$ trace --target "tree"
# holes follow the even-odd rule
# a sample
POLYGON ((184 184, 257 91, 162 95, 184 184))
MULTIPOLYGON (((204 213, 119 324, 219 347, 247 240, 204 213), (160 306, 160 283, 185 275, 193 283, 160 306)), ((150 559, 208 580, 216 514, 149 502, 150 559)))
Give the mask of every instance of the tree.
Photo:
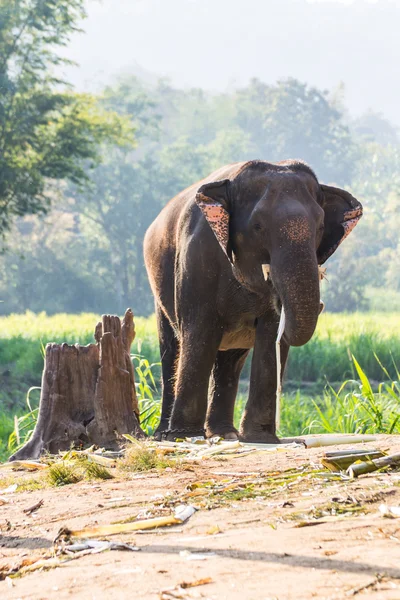
POLYGON ((93 96, 73 93, 55 76, 54 69, 67 61, 60 56, 60 49, 66 45, 72 33, 77 30, 77 22, 85 16, 84 0, 0 0, 0 236, 4 236, 16 217, 27 214, 44 213, 49 209, 52 194, 50 182, 68 179, 82 186, 89 178, 87 166, 94 166, 100 161, 100 144, 105 141, 121 144, 133 143, 133 131, 130 122, 113 112, 108 112, 100 107, 93 96))
POLYGON ((351 122, 351 128, 354 132, 356 136, 360 138, 363 142, 376 142, 382 145, 398 146, 400 141, 398 135, 398 129, 391 123, 380 113, 376 113, 371 110, 351 122))
POLYGON ((267 85, 255 79, 242 90, 215 95, 199 90, 178 90, 164 81, 150 87, 136 77, 125 77, 105 89, 95 108, 106 113, 116 113, 134 128, 137 147, 120 148, 112 144, 101 144, 102 163, 93 169, 87 160, 80 164, 91 183, 85 188, 79 184, 60 185, 57 200, 52 186, 53 206, 47 217, 29 216, 18 219, 9 240, 10 253, 0 258, 0 313, 23 310, 121 312, 135 299, 135 312, 145 315, 153 311, 153 302, 143 261, 142 244, 146 229, 168 200, 181 190, 224 164, 255 158, 274 160, 296 156, 308 160, 322 180, 344 186, 363 202, 366 211, 355 233, 328 262, 328 284, 323 294, 329 308, 349 310, 366 308, 371 288, 400 290, 399 245, 400 152, 398 146, 353 140, 345 124, 343 106, 329 94, 293 80, 267 85))
POLYGON ((267 85, 254 78, 247 87, 238 91, 236 96, 237 124, 250 135, 258 150, 258 158, 273 161, 283 160, 289 158, 300 158, 308 162, 320 179, 326 183, 333 182, 343 185, 350 182, 354 167, 354 147, 349 130, 343 120, 342 114, 330 100, 328 93, 302 83, 294 79, 281 80, 274 86, 267 85))

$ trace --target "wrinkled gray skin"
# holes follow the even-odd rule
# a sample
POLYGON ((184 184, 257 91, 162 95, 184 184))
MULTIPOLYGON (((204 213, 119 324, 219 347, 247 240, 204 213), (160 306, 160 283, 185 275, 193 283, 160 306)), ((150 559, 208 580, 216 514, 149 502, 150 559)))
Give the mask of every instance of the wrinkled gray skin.
POLYGON ((162 364, 163 393, 161 421, 155 436, 160 440, 162 431, 168 439, 204 433, 234 439, 238 434, 232 422, 240 372, 249 351, 253 347, 249 395, 239 430, 240 439, 253 442, 277 443, 275 424, 276 400, 276 373, 275 342, 282 302, 286 313, 286 326, 281 346, 283 372, 290 346, 302 346, 313 336, 320 310, 320 292, 318 266, 327 250, 336 246, 345 231, 338 225, 345 209, 360 204, 345 191, 320 185, 310 168, 303 163, 295 161, 273 164, 262 161, 252 161, 224 167, 181 193, 170 201, 147 231, 144 243, 145 262, 155 299, 162 364), (223 251, 209 224, 196 202, 196 194, 200 187, 202 193, 219 203, 230 213, 228 257, 223 251), (270 278, 264 281, 261 264, 270 264, 270 278))

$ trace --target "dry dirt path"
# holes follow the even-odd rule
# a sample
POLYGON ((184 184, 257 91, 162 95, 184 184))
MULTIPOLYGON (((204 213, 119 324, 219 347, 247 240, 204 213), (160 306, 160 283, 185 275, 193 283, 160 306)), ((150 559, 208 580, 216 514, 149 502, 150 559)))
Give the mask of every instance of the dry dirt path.
MULTIPOLYGON (((112 551, 84 556, 47 571, 36 571, 11 580, 0 581, 0 598, 5 600, 28 599, 146 599, 197 598, 215 600, 281 600, 366 598, 400 600, 400 519, 383 518, 379 511, 379 504, 400 505, 400 473, 368 475, 355 480, 343 481, 316 473, 324 449, 297 449, 272 454, 260 453, 244 457, 208 460, 179 469, 117 476, 114 480, 93 483, 85 481, 60 488, 46 488, 7 494, 8 503, 0 506, 0 566, 18 564, 22 559, 51 554, 52 540, 62 525, 74 529, 123 521, 139 514, 143 517, 172 513, 174 505, 184 502, 196 505, 199 509, 185 524, 141 534, 135 533, 115 536, 117 540, 136 545, 140 552, 112 551), (211 583, 178 591, 167 591, 183 582, 192 582, 211 577, 211 583), (43 506, 29 517, 23 510, 42 499, 43 506), (316 524, 302 527, 305 521, 316 524)), ((379 440, 364 446, 390 449, 391 453, 400 452, 400 437, 379 436, 379 440)), ((15 482, 24 481, 29 475, 15 473, 15 482)))

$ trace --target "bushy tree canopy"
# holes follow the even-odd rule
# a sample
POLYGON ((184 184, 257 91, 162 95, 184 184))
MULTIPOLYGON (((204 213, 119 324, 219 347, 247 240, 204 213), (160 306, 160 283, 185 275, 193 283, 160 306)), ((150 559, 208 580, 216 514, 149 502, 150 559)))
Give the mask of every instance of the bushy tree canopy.
POLYGON ((0 0, 0 236, 9 229, 15 217, 27 214, 42 213, 48 211, 51 195, 51 181, 68 179, 80 185, 88 180, 88 168, 93 167, 99 162, 101 144, 105 141, 121 144, 132 142, 132 126, 117 114, 100 108, 94 97, 84 94, 76 94, 65 88, 65 84, 56 77, 55 68, 66 62, 59 53, 77 27, 77 22, 85 16, 83 0, 0 0))

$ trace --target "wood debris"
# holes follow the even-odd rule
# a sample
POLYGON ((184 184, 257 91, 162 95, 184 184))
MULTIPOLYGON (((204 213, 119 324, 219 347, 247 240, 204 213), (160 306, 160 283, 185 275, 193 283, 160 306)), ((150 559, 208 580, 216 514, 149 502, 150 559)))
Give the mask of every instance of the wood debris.
POLYGON ((174 525, 183 523, 193 515, 196 509, 189 505, 182 505, 177 507, 174 514, 170 516, 153 518, 140 520, 129 523, 117 524, 100 526, 92 528, 87 528, 79 530, 71 530, 64 527, 60 529, 54 541, 56 543, 59 539, 80 538, 89 538, 101 536, 108 536, 118 534, 130 533, 130 532, 174 525))
POLYGON ((28 515, 29 515, 36 511, 37 510, 43 505, 44 501, 43 499, 42 499, 38 501, 38 502, 31 506, 25 509, 22 511, 28 515))

